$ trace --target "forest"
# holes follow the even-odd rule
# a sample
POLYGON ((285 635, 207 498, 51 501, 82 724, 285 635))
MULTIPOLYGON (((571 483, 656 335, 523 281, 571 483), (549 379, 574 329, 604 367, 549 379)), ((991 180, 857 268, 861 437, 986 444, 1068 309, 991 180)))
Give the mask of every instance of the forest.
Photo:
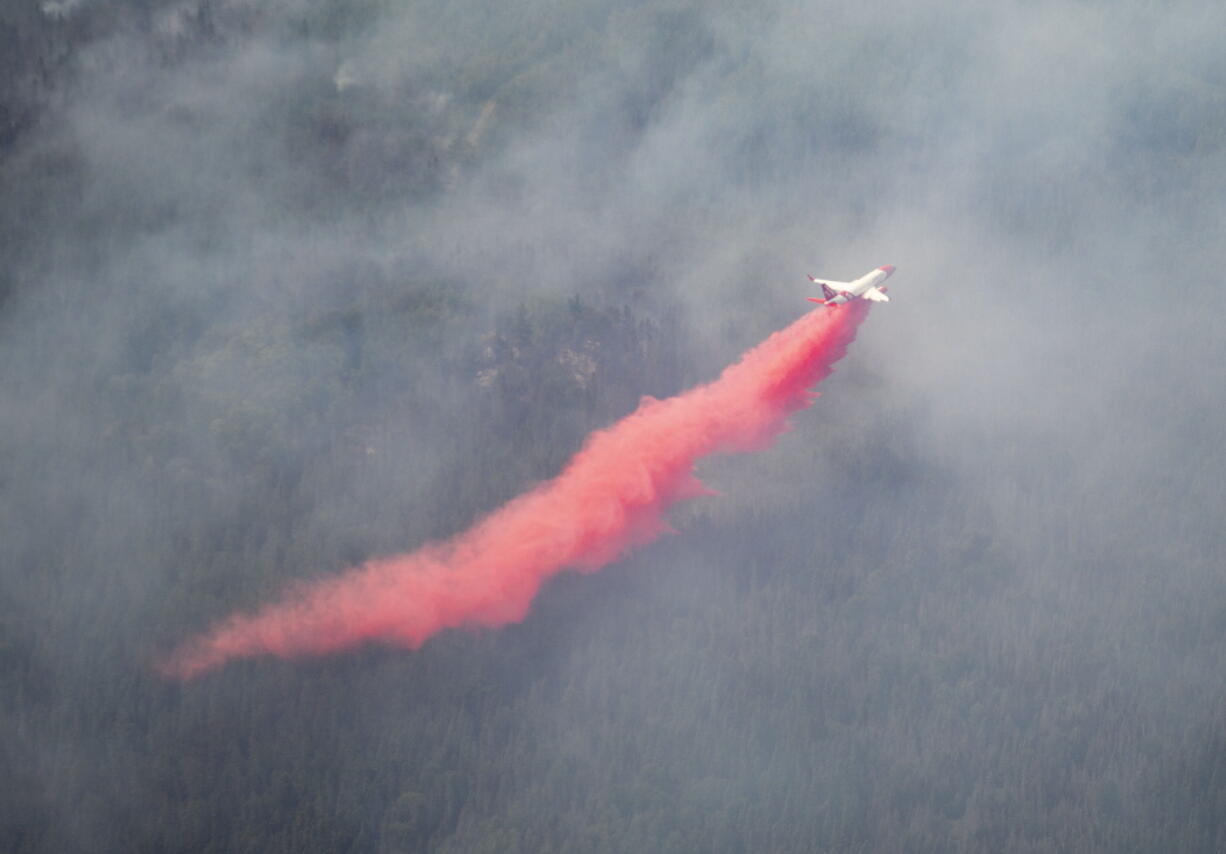
POLYGON ((1218 852, 1226 849, 1226 371, 1226 241, 1226 9, 1202 0, 1009 2, 971 9, 946 2, 526 1, 494 6, 467 0, 7 0, 0 8, 0 775, 0 854, 27 852, 1218 852), (453 536, 560 470, 593 430, 715 377, 742 353, 813 307, 806 273, 846 280, 887 262, 899 271, 817 399, 769 449, 702 460, 696 472, 712 491, 669 512, 672 533, 595 572, 565 572, 545 585, 520 623, 444 631, 416 650, 379 642, 327 656, 249 658, 186 682, 159 675, 158 657, 232 613, 249 613, 297 585, 453 536))

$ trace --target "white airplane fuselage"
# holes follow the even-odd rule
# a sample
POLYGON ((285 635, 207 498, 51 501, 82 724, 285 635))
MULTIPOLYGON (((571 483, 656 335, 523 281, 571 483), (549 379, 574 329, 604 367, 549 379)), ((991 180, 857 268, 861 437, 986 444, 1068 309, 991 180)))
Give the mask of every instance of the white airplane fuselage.
POLYGON ((889 301, 884 283, 895 271, 894 265, 883 265, 851 282, 844 282, 818 279, 810 275, 810 280, 822 287, 824 299, 809 298, 810 301, 829 306, 845 303, 858 298, 881 302, 889 301))

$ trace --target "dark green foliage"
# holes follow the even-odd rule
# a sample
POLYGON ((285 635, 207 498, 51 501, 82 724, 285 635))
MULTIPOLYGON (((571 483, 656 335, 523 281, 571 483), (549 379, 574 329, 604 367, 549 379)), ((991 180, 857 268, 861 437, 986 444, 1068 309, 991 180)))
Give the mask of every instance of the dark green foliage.
MULTIPOLYGON (((106 459, 148 459, 166 516, 109 560, 175 553, 178 566, 166 573, 150 565, 143 596, 112 587, 131 575, 86 581, 73 565, 99 558, 78 545, 105 542, 106 515, 87 503, 56 506, 66 528, 60 545, 6 558, 27 569, 5 582, 29 608, 4 620, 4 755, 16 785, 5 788, 3 838, 9 850, 287 851, 804 850, 1153 850, 1176 838, 1181 850, 1212 850, 1220 840, 1223 762, 1214 687, 1204 690, 1205 708, 1174 708, 1148 687, 1169 666, 1173 641, 1190 661, 1226 643, 1226 622, 1167 592, 1095 603, 1061 594, 1081 584, 1127 590, 1144 582, 1145 563, 1079 567, 999 539, 983 511, 967 505, 961 486, 906 447, 907 412, 874 412, 882 427, 814 455, 802 446, 881 401, 851 371, 832 388, 844 412, 818 410, 776 453, 711 465, 707 479, 733 495, 680 514, 682 535, 592 577, 564 577, 545 590, 528 622, 496 632, 444 634, 418 652, 369 649, 321 661, 241 663, 189 685, 165 685, 148 670, 148 657, 209 617, 268 598, 284 576, 334 571, 367 555, 439 536, 556 469, 589 429, 627 410, 635 385, 666 393, 675 374, 655 323, 628 309, 598 308, 579 298, 517 307, 479 339, 466 302, 407 285, 394 302, 328 312, 281 331, 331 354, 276 407, 217 424, 227 479, 242 471, 238 506, 202 517, 200 530, 175 510, 182 489, 210 490, 208 470, 176 487, 176 471, 193 466, 123 407, 99 449, 106 459), (339 533, 318 516, 328 497, 310 493, 317 466, 362 466, 366 448, 315 445, 314 435, 359 436, 380 423, 376 410, 341 403, 382 398, 395 330, 421 329, 427 341, 443 328, 461 329, 444 375, 456 389, 449 443, 460 451, 417 496, 431 514, 339 533), (84 602, 63 586, 85 583, 94 593, 84 602), (174 537, 174 551, 158 551, 157 537, 174 537)), ((408 346, 395 372, 405 383, 385 400, 413 399, 415 351, 408 346)), ((127 381, 137 402, 161 373, 144 359, 127 381)), ((1202 589, 1215 568, 1193 562, 1166 570, 1202 589)), ((18 519, 20 495, 9 491, 5 518, 18 519)))

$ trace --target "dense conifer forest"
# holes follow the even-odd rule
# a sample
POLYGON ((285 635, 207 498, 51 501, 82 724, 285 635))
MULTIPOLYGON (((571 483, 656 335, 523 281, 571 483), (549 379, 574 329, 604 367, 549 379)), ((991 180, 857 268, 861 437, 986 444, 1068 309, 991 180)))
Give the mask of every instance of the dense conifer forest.
POLYGON ((0 776, 0 852, 1136 852, 1226 851, 1226 483, 1222 225, 1226 204, 1226 12, 1211 2, 860 3, 357 0, 9 0, 0 7, 0 776), (447 630, 416 651, 376 644, 320 659, 250 658, 186 683, 157 675, 157 656, 229 614, 256 609, 292 585, 449 537, 560 469, 592 430, 704 380, 808 308, 805 272, 845 279, 887 262, 900 271, 816 404, 768 451, 704 460, 697 473, 718 493, 676 507, 670 535, 595 573, 565 573, 546 585, 525 620, 502 629, 447 630))

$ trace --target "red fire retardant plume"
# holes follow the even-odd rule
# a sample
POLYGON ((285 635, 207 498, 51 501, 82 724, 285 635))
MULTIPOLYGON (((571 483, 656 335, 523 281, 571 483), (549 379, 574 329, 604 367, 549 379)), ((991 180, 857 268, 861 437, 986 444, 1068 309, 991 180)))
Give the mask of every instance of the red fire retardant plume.
POLYGON ((751 350, 713 382, 661 401, 645 397, 637 411, 591 436, 558 476, 524 493, 450 541, 425 546, 411 553, 373 560, 330 579, 301 586, 254 614, 232 616, 173 652, 158 667, 167 676, 188 680, 237 658, 266 654, 286 657, 329 653, 374 640, 417 648, 444 628, 468 625, 498 626, 524 619, 542 582, 565 568, 591 572, 668 530, 662 515, 673 502, 707 493, 692 471, 697 459, 716 452, 741 452, 765 448, 785 428, 787 417, 816 399, 809 389, 829 374, 834 363, 844 355, 867 311, 867 303, 859 302, 814 310, 751 350))

